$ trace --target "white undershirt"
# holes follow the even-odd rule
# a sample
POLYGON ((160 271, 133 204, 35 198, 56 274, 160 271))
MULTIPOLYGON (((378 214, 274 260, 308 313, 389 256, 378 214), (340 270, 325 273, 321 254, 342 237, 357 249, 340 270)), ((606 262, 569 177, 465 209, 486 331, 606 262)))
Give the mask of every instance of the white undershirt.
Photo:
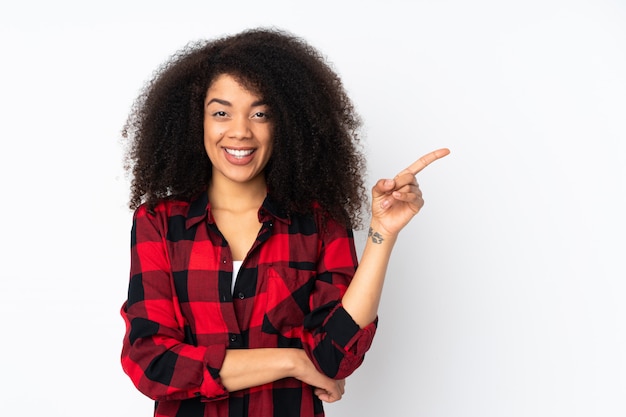
POLYGON ((233 261, 233 276, 231 290, 231 295, 234 291, 234 288, 238 274, 239 271, 242 265, 242 262, 244 261, 233 261))

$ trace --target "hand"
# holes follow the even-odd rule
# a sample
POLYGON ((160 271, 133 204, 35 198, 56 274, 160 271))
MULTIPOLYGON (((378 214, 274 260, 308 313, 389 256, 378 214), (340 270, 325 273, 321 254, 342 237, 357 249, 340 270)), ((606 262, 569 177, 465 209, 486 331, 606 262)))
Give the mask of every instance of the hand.
POLYGON ((331 403, 337 401, 342 398, 345 391, 345 379, 341 379, 339 380, 331 380, 335 382, 334 383, 333 390, 329 391, 325 389, 319 388, 314 388, 314 394, 321 400, 325 402, 331 403), (339 395, 336 394, 339 393, 339 395))
POLYGON ((295 355, 295 370, 293 376, 297 379, 314 387, 314 394, 321 400, 330 403, 340 400, 344 394, 345 386, 345 379, 337 380, 333 379, 318 371, 303 350, 298 350, 295 355))
POLYGON ((431 163, 451 153, 447 148, 442 148, 425 155, 420 158, 408 167, 401 171, 392 179, 380 179, 372 189, 372 223, 375 227, 375 232, 390 235, 395 235, 417 214, 424 204, 421 191, 414 176, 431 163))

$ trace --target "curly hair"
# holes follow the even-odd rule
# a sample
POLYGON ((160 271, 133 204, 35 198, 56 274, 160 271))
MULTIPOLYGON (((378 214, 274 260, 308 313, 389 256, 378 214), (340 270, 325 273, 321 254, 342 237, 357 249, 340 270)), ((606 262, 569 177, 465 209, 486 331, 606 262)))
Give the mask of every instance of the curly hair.
POLYGON ((232 75, 248 90, 262 97, 271 109, 274 126, 273 151, 265 170, 265 178, 272 197, 289 212, 309 214, 316 202, 333 218, 349 227, 359 227, 362 221, 362 213, 367 197, 364 186, 365 159, 360 151, 359 132, 361 121, 338 76, 320 53, 301 38, 282 30, 258 28, 207 41, 191 42, 170 57, 155 73, 134 102, 122 131, 122 137, 128 140, 124 166, 131 178, 129 208, 134 209, 145 203, 150 210, 162 199, 190 200, 208 187, 211 176, 211 164, 204 147, 203 135, 204 101, 209 86, 220 74, 232 75))

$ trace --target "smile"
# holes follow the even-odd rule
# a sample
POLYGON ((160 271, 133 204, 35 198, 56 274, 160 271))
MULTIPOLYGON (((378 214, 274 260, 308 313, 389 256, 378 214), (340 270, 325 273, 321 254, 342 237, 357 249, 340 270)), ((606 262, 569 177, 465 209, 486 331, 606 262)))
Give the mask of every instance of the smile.
POLYGON ((245 150, 237 149, 224 148, 227 153, 232 156, 236 158, 243 158, 252 154, 255 150, 253 149, 249 149, 245 150))

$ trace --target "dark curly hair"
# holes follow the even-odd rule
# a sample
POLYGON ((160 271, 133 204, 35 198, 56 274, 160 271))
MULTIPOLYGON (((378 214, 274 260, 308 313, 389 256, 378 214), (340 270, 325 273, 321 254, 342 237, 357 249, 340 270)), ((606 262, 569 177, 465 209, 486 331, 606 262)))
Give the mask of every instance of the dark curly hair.
POLYGON ((271 109, 274 126, 273 151, 265 171, 266 180, 273 199, 289 212, 310 213, 316 201, 332 218, 350 227, 361 226, 362 213, 367 197, 364 186, 365 159, 360 151, 359 136, 361 121, 338 76, 319 52, 299 37, 278 29, 257 28, 211 40, 190 43, 169 58, 155 73, 135 101, 122 131, 122 137, 128 140, 124 167, 131 176, 131 193, 129 207, 135 209, 145 202, 150 210, 162 199, 190 200, 208 187, 211 175, 211 164, 204 147, 203 137, 204 99, 210 85, 219 75, 228 74, 234 77, 248 90, 262 97, 271 109))

